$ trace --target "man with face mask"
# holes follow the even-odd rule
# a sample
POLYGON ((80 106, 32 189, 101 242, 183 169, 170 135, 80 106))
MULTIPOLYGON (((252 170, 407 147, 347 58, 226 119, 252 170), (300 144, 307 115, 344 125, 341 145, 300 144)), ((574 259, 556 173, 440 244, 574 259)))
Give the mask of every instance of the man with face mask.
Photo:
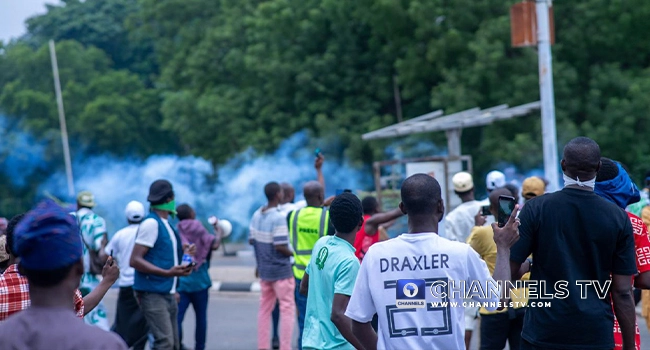
POLYGON ((141 224, 137 231, 135 243, 130 260, 130 266, 135 269, 133 289, 154 339, 152 349, 180 349, 177 321, 178 305, 175 295, 179 276, 188 276, 194 267, 189 264, 181 265, 184 249, 191 254, 191 246, 183 247, 179 234, 172 227, 168 221, 169 216, 176 214, 173 186, 166 180, 156 180, 150 187, 149 194, 147 199, 151 205, 151 212, 141 224))
POLYGON ((579 137, 572 140, 565 146, 561 166, 564 173, 564 189, 535 198, 526 203, 519 215, 521 222, 519 229, 520 238, 510 251, 512 279, 518 279, 521 274, 521 264, 533 253, 530 281, 546 281, 540 285, 540 295, 556 295, 557 282, 565 285, 565 298, 552 297, 550 307, 539 308, 531 307, 526 311, 522 334, 521 350, 554 348, 571 349, 614 349, 614 338, 612 333, 614 314, 619 321, 624 349, 634 349, 635 317, 634 302, 632 296, 632 276, 637 273, 632 225, 626 213, 618 206, 598 196, 594 191, 597 174, 601 166, 600 148, 596 142, 586 137, 579 137), (600 298, 595 284, 609 287, 609 293, 600 298), (614 304, 614 310, 610 302, 610 297, 614 304), (578 283, 584 281, 591 284, 578 283))

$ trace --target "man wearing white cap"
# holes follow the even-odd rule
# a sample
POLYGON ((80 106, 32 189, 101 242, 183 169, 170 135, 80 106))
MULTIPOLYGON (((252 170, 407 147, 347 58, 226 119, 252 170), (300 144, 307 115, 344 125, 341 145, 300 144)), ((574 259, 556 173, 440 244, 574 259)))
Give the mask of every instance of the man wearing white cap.
POLYGON ((115 321, 112 330, 122 337, 129 347, 131 347, 135 350, 140 349, 144 349, 147 339, 147 323, 134 295, 133 287, 134 279, 134 270, 130 265, 130 258, 135 242, 137 232, 141 222, 145 216, 145 209, 143 204, 137 201, 131 201, 126 205, 125 214, 129 225, 118 231, 108 243, 103 252, 107 255, 112 255, 117 261, 121 272, 118 281, 118 285, 120 289, 117 304, 115 321))
MULTIPOLYGON (((445 221, 445 230, 446 238, 453 241, 466 242, 475 223, 475 217, 479 212, 481 206, 480 202, 475 200, 473 179, 472 175, 467 172, 459 172, 452 177, 452 181, 456 195, 461 199, 462 203, 448 214, 445 221)), ((465 339, 466 347, 469 348, 469 343, 471 339, 473 330, 476 324, 476 320, 478 308, 474 307, 465 307, 465 339)))
POLYGON ((489 197, 489 193, 493 191, 494 189, 502 187, 506 185, 506 179, 505 174, 497 170, 493 170, 488 173, 486 177, 486 187, 488 196, 484 200, 480 201, 480 205, 485 206, 489 206, 490 204, 489 197))

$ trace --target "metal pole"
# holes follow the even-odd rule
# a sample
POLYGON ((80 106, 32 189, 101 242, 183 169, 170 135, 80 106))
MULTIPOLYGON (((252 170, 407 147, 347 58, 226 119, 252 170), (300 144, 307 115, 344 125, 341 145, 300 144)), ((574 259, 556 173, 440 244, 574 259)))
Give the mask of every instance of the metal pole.
POLYGON ((73 197, 75 194, 72 170, 71 161, 68 138, 66 122, 63 103, 60 83, 59 76, 57 59, 55 49, 55 45, 53 40, 49 40, 49 46, 52 66, 56 99, 57 102, 63 148, 66 171, 69 196, 73 197))
POLYGON ((541 102, 543 149, 545 178, 549 181, 548 191, 555 191, 559 189, 559 178, 557 140, 552 69, 552 59, 550 43, 549 14, 549 7, 552 6, 549 0, 536 0, 536 14, 538 33, 538 53, 540 96, 541 102))

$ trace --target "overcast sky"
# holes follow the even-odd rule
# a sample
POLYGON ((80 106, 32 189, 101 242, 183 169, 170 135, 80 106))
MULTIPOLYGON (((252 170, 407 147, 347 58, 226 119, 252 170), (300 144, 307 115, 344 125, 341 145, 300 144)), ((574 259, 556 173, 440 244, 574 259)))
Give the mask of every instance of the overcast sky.
POLYGON ((37 14, 41 14, 46 12, 45 3, 56 4, 60 2, 57 0, 0 0, 0 40, 6 42, 10 39, 24 34, 26 30, 24 21, 28 18, 37 14))

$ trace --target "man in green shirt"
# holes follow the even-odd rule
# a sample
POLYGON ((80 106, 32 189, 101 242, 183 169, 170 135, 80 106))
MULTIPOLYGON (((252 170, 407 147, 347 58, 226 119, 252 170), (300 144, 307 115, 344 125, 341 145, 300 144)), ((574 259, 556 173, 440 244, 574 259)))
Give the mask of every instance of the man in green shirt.
POLYGON ((351 332, 351 321, 344 314, 353 290, 360 264, 355 255, 355 250, 353 243, 357 232, 363 223, 363 211, 360 200, 354 195, 350 193, 343 193, 335 198, 329 209, 331 221, 336 231, 335 236, 324 236, 317 241, 313 249, 311 257, 300 286, 300 293, 308 295, 306 315, 302 341, 303 349, 364 349, 362 345, 351 332))

